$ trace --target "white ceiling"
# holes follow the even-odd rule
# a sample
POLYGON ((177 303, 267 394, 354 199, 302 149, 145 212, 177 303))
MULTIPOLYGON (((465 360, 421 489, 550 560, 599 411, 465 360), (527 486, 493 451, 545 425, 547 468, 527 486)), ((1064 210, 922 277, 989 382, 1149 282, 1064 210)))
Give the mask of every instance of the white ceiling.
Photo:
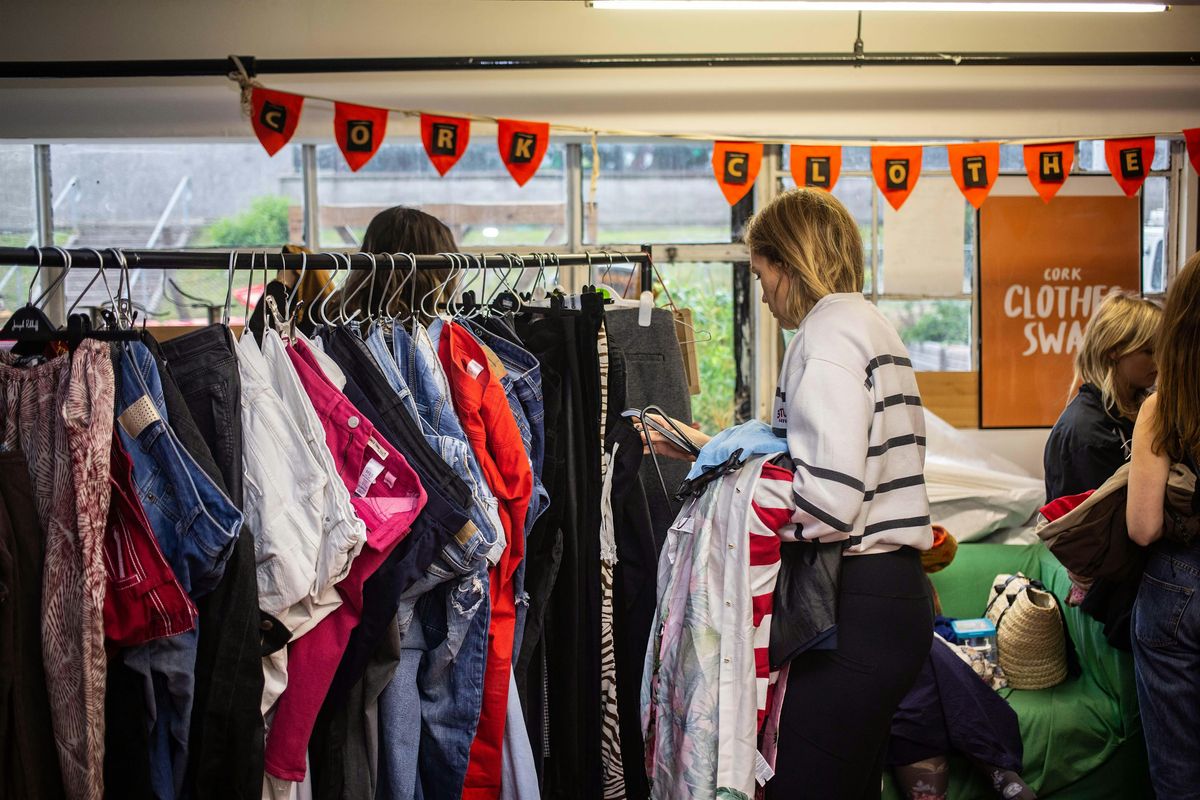
MULTIPOLYGON (((604 127, 767 136, 910 137, 1098 136, 1200 127, 1200 68, 865 68, 578 70, 262 77, 268 86, 369 104, 521 117, 604 127)), ((855 35, 855 14, 600 11, 575 0, 203 0, 110 0, 104 3, 0 0, 0 53, 13 60, 220 58, 231 52, 264 58, 599 53, 849 52, 855 35)), ((171 137, 248 137, 232 85, 220 78, 66 81, 0 81, 0 138, 171 137)), ((1144 15, 866 14, 862 31, 868 52, 1140 51, 1195 50, 1200 42, 1200 7, 1144 15)), ((330 111, 310 103, 298 134, 301 139, 329 139, 330 111)))

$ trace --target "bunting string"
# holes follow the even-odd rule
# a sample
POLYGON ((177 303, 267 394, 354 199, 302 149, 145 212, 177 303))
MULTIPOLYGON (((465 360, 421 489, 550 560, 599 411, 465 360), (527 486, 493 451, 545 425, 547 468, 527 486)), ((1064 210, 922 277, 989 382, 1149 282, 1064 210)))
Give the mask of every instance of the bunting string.
MULTIPOLYGON (((832 191, 840 173, 843 147, 871 147, 872 169, 877 185, 890 204, 898 211, 915 187, 920 175, 923 147, 947 147, 951 174, 968 201, 978 209, 985 201, 999 174, 999 145, 1022 145, 1027 175, 1042 200, 1049 203, 1069 177, 1078 141, 1104 141, 1107 167, 1126 196, 1134 197, 1148 176, 1153 158, 1155 136, 1179 136, 1181 131, 1155 131, 1106 136, 1097 135, 995 139, 987 142, 943 139, 884 142, 878 139, 821 139, 801 137, 751 137, 700 132, 666 132, 596 127, 574 124, 524 121, 471 113, 448 113, 407 108, 361 106, 326 97, 272 90, 251 77, 237 56, 230 57, 237 69, 228 77, 239 86, 242 111, 270 156, 287 144, 296 130, 305 101, 328 103, 334 107, 334 136, 352 170, 356 171, 371 159, 383 143, 390 113, 420 120, 423 145, 436 169, 444 176, 466 151, 471 123, 495 124, 502 162, 518 185, 524 186, 538 171, 553 134, 590 137, 593 155, 589 202, 594 203, 600 167, 597 137, 649 138, 712 143, 714 177, 731 206, 753 189, 765 145, 791 146, 791 170, 797 184, 832 191)), ((1200 127, 1182 131, 1192 165, 1200 172, 1200 127)))

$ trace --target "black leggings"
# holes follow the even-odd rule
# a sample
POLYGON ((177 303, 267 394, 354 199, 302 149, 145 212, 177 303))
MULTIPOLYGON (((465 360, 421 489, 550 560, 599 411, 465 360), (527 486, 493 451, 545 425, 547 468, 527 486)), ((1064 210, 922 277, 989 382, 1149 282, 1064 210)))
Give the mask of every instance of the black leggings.
POLYGON ((892 717, 927 659, 932 637, 932 606, 918 551, 906 547, 888 554, 843 557, 837 611, 838 649, 806 651, 791 662, 780 722, 775 776, 767 786, 767 800, 799 800, 803 798, 855 800, 880 797, 880 783, 892 717))

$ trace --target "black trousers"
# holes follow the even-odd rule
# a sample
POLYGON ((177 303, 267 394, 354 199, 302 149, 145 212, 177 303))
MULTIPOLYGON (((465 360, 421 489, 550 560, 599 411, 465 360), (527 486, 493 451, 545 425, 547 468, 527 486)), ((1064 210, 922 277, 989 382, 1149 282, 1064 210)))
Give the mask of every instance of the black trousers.
POLYGON ((26 460, 19 451, 0 453, 0 797, 45 800, 64 797, 56 748, 52 730, 41 643, 41 601, 45 535, 39 522, 26 460))
POLYGON ((892 718, 929 655, 932 638, 932 606, 918 552, 908 547, 892 553, 843 557, 838 600, 838 649, 806 651, 791 662, 781 716, 775 777, 767 784, 768 800, 800 800, 804 798, 850 800, 880 797, 880 784, 892 718))
MULTIPOLYGON (((198 602, 199 626, 195 692, 189 746, 188 781, 191 797, 260 798, 262 789, 264 730, 260 709, 263 680, 261 661, 263 635, 280 626, 259 614, 253 531, 243 526, 218 587, 198 602)), ((227 494, 240 509, 242 502, 242 434, 239 375, 232 334, 226 326, 214 325, 149 348, 162 359, 164 393, 172 429, 206 473, 215 466, 227 494), (190 420, 177 419, 167 389, 168 375, 190 414, 190 420)))

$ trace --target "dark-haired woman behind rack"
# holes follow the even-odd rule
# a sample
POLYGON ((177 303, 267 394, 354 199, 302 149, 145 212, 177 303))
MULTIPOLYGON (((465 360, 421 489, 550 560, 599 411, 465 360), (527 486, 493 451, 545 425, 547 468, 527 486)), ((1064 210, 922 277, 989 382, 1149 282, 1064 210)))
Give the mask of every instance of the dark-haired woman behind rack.
MULTIPOLYGON (((274 297, 281 313, 298 279, 301 285, 291 301, 304 300, 306 308, 318 301, 331 312, 345 303, 345 313, 350 317, 356 310, 362 319, 370 312, 402 315, 408 313, 410 297, 422 298, 432 293, 436 287, 445 285, 451 270, 418 270, 402 292, 397 293, 398 279, 393 276, 393 263, 385 258, 375 271, 357 270, 351 272, 344 285, 330 296, 327 304, 323 299, 329 292, 328 272, 322 270, 318 276, 312 271, 302 278, 297 270, 282 270, 266 288, 248 323, 257 338, 261 338, 264 325, 266 297, 274 297), (388 307, 383 309, 386 287, 388 307)), ((376 213, 366 230, 359 252, 377 254, 432 254, 458 251, 452 232, 442 221, 420 210, 403 206, 395 206, 376 213)), ((314 324, 319 318, 302 310, 298 316, 298 326, 307 335, 313 332, 314 324)), ((399 270, 405 266, 401 260, 399 270)))

